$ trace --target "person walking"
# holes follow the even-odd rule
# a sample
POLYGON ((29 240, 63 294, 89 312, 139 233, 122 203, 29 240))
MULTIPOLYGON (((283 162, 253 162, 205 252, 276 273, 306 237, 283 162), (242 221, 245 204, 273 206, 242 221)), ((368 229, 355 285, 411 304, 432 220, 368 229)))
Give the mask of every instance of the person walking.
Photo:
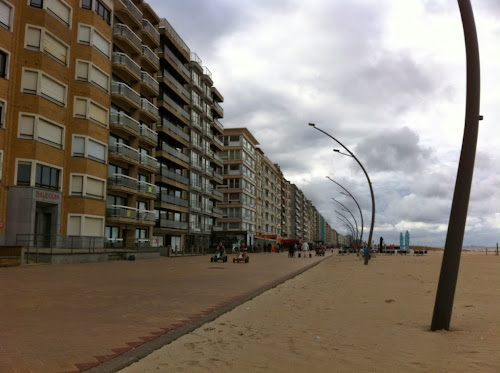
POLYGON ((306 258, 308 254, 309 248, 309 246, 307 242, 305 240, 302 244, 301 248, 303 257, 306 258))

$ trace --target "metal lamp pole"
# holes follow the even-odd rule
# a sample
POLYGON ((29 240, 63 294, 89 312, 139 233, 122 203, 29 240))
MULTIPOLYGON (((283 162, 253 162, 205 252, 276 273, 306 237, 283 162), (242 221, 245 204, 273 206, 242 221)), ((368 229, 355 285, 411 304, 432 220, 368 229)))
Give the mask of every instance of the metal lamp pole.
POLYGON ((469 0, 458 0, 461 15, 465 41, 466 61, 466 77, 467 81, 466 92, 466 107, 464 133, 456 181, 442 263, 436 296, 431 327, 433 331, 442 329, 449 330, 459 267, 464 234, 474 166, 477 143, 479 120, 484 119, 479 115, 480 105, 480 70, 479 49, 472 7, 469 0))
POLYGON ((361 219, 361 232, 360 239, 362 245, 363 243, 363 234, 364 226, 363 215, 360 207, 357 201, 351 193, 344 187, 339 183, 332 179, 328 176, 326 176, 329 180, 333 182, 342 188, 347 194, 341 192, 341 194, 344 194, 349 196, 353 199, 357 206, 360 213, 361 219))
POLYGON ((341 220, 349 224, 352 228, 353 232, 353 236, 355 240, 357 239, 358 235, 358 231, 357 227, 356 227, 349 221, 347 217, 336 210, 335 211, 336 213, 342 217, 342 219, 341 220))
MULTIPOLYGON (((350 156, 356 160, 359 165, 362 169, 367 179, 369 186, 371 195, 372 205, 372 212, 371 223, 368 242, 368 253, 364 259, 364 265, 368 265, 369 259, 369 253, 371 248, 374 223, 375 219, 375 202, 373 190, 371 182, 369 177, 365 169, 361 163, 349 149, 342 144, 342 143, 332 136, 324 131, 316 127, 314 123, 309 123, 309 126, 311 126, 315 129, 323 133, 332 139, 344 148, 349 154, 348 156, 350 156)), ((333 150, 338 152, 338 150, 333 150)))
POLYGON ((353 219, 355 223, 357 235, 357 239, 359 236, 359 231, 357 221, 351 211, 343 204, 339 201, 334 198, 331 199, 333 200, 342 206, 344 210, 345 211, 349 213, 353 219))

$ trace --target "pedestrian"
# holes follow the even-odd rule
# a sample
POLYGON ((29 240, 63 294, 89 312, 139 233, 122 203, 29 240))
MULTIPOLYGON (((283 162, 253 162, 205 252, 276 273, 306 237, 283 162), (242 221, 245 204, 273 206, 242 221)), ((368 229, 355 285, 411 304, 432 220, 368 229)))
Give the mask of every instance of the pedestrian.
POLYGON ((305 241, 304 241, 301 247, 303 257, 306 258, 309 250, 309 246, 307 242, 305 241))

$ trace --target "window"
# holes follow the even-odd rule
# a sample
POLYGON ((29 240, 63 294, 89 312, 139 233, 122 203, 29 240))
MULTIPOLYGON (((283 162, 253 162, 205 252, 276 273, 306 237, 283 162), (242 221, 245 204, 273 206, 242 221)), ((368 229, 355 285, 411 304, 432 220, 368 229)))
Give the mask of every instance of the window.
POLYGON ((105 234, 106 238, 110 239, 114 239, 119 238, 119 227, 113 226, 106 226, 105 231, 106 232, 105 234))
POLYGON ((0 100, 0 129, 5 128, 5 122, 7 107, 7 102, 3 100, 0 100))
POLYGON ((102 237, 104 233, 104 218, 100 216, 87 215, 69 214, 68 217, 68 235, 102 237))
POLYGON ((46 165, 37 164, 36 169, 35 182, 35 186, 48 189, 59 190, 60 170, 46 165))
POLYGON ((51 121, 39 115, 28 113, 20 113, 18 125, 18 138, 29 139, 45 143, 54 147, 62 149, 64 146, 64 137, 65 127, 57 123, 51 121))
POLYGON ((96 0, 96 13, 109 24, 110 24, 110 11, 100 0, 96 0))
POLYGON ((82 0, 81 3, 81 8, 84 9, 91 10, 92 8, 92 0, 82 0))
POLYGON ((13 22, 13 18, 14 8, 11 4, 4 0, 0 0, 0 27, 2 27, 10 31, 12 31, 13 22))
POLYGON ((2 173, 3 157, 3 150, 0 150, 0 180, 2 180, 2 173))
POLYGON ((69 51, 69 46, 60 40, 52 34, 43 28, 31 25, 27 25, 25 39, 25 47, 29 49, 37 50, 45 53, 67 66, 69 51))
POLYGON ((106 187, 105 180, 90 176, 91 175, 77 174, 71 174, 71 181, 70 194, 73 196, 89 197, 90 198, 104 199, 105 195, 105 191, 106 187))
POLYGON ((25 162, 20 162, 18 163, 17 174, 17 185, 26 186, 30 186, 31 184, 31 163, 25 162))
POLYGON ((40 8, 44 7, 43 6, 43 0, 30 0, 30 6, 40 8))
POLYGON ((91 159, 100 162, 105 163, 106 161, 107 147, 105 143, 101 143, 96 140, 86 136, 79 136, 75 135, 73 138, 73 151, 72 155, 76 157, 83 157, 91 159))
POLYGON ((91 62, 82 60, 76 60, 76 78, 77 80, 90 82, 107 92, 109 91, 109 75, 93 64, 91 62))
POLYGON ((110 50, 111 42, 103 36, 92 26, 87 25, 83 24, 79 24, 78 35, 78 41, 79 43, 92 46, 101 52, 109 58, 111 54, 110 50))
POLYGON ((66 92, 67 88, 66 86, 45 73, 37 70, 23 69, 22 80, 22 91, 23 93, 39 95, 57 104, 64 106, 66 105, 66 92))
POLYGON ((0 49, 0 78, 8 79, 9 66, 10 54, 4 50, 0 49))
POLYGON ((90 99, 82 97, 75 97, 74 106, 74 117, 78 118, 91 120, 96 122, 106 127, 108 126, 109 120, 109 111, 105 108, 96 103, 90 99))

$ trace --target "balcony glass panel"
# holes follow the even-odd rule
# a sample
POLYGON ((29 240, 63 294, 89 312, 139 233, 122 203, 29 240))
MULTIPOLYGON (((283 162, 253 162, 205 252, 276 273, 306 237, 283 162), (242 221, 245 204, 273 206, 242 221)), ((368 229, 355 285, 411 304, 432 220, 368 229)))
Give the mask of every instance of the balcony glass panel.
POLYGON ((106 216, 109 217, 126 218, 133 219, 137 219, 137 209, 131 208, 126 206, 116 205, 106 206, 106 216))
POLYGON ((162 142, 161 145, 160 149, 167 152, 169 154, 187 163, 189 163, 189 157, 171 146, 164 142, 162 142))
POLYGON ((157 68, 158 71, 160 65, 159 61, 159 57, 148 47, 146 45, 142 44, 141 51, 141 55, 149 59, 157 68))
POLYGON ((129 68, 138 76, 141 74, 141 70, 140 66, 127 55, 123 53, 119 52, 113 52, 112 57, 112 63, 117 63, 128 67, 129 68))
POLYGON ((154 105, 148 100, 144 98, 142 98, 140 99, 141 103, 141 108, 151 113, 156 116, 159 116, 159 112, 157 107, 154 105))
POLYGON ((124 95, 131 99, 139 105, 141 105, 141 99, 140 94, 128 86, 127 84, 119 82, 112 82, 112 86, 111 93, 113 94, 117 94, 124 95))
POLYGON ((152 167, 156 169, 157 169, 158 165, 157 159, 146 154, 140 153, 139 154, 139 160, 141 164, 152 167))
POLYGON ((141 81, 145 83, 155 90, 157 92, 159 92, 159 84, 156 80, 156 79, 151 76, 151 75, 144 71, 141 71, 141 81))
POLYGON ((108 177, 108 185, 124 187, 136 190, 138 190, 138 183, 137 179, 132 178, 126 175, 118 174, 113 174, 109 176, 108 177))
POLYGON ((188 207, 189 203, 189 201, 185 199, 180 198, 169 195, 167 191, 164 191, 157 193, 157 200, 161 201, 162 202, 176 205, 186 207, 188 207))
POLYGON ((142 18, 142 13, 137 7, 131 0, 120 0, 121 3, 129 10, 131 14, 133 14, 136 19, 140 21, 142 18))
POLYGON ((139 181, 138 184, 138 190, 141 192, 152 194, 156 194, 156 185, 148 183, 143 181, 139 181))
POLYGON ((123 36, 127 38, 139 49, 141 49, 142 42, 141 40, 127 25, 118 23, 114 25, 113 30, 113 34, 115 35, 119 35, 123 36))
POLYGON ((172 108, 182 116, 189 120, 190 120, 190 114, 174 101, 169 97, 165 94, 163 96, 163 101, 164 101, 169 104, 172 108))
POLYGON ((158 45, 160 41, 160 35, 159 33, 151 23, 146 19, 142 19, 143 29, 150 34, 157 43, 158 45))
POLYGON ((161 165, 158 173, 162 176, 179 182, 186 185, 189 185, 189 179, 173 171, 169 170, 167 166, 161 165))
POLYGON ((139 126, 140 126, 139 122, 135 120, 126 114, 122 112, 114 112, 112 111, 110 115, 110 123, 116 125, 122 125, 131 129, 138 134, 139 130, 139 126))
POLYGON ((117 154, 122 155, 137 161, 139 160, 139 154, 137 150, 127 145, 123 144, 117 144, 113 145, 109 145, 109 152, 112 154, 117 154))

